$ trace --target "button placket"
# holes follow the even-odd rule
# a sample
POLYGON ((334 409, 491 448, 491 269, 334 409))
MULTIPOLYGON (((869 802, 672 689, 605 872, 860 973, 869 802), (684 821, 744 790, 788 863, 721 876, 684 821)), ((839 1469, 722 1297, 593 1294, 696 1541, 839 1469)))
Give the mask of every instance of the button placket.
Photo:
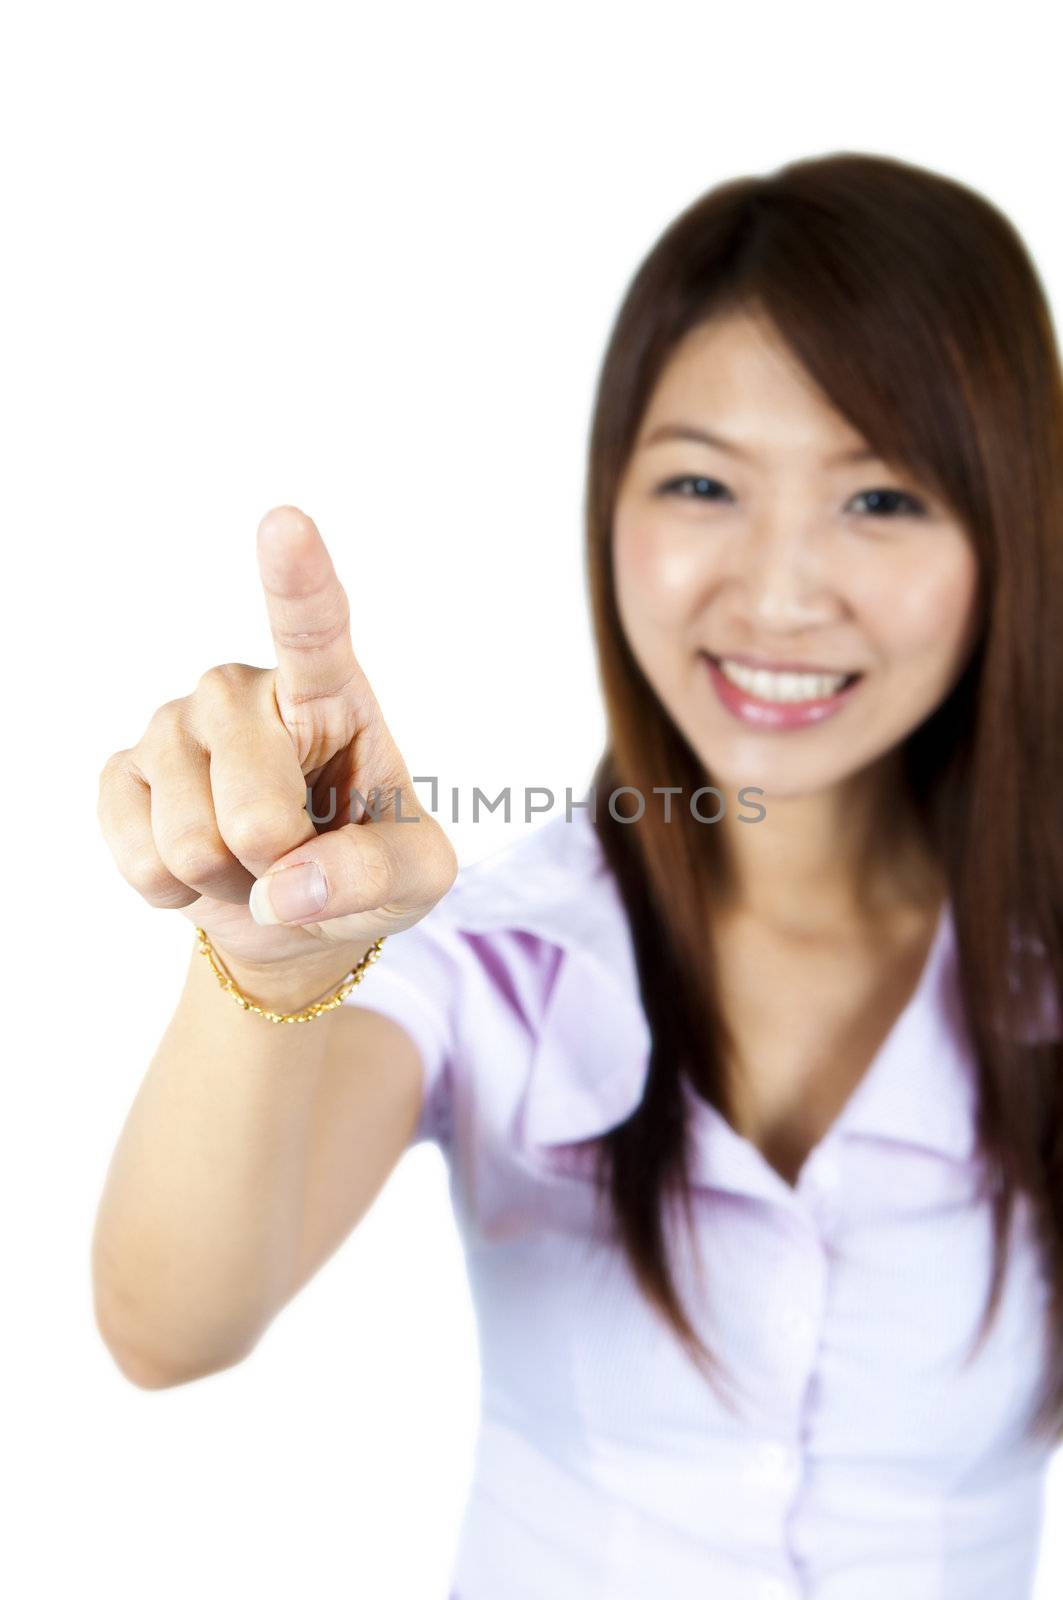
POLYGON ((820 1326, 824 1302, 826 1261, 823 1240, 818 1240, 815 1263, 806 1260, 800 1273, 795 1273, 789 1281, 778 1285, 780 1296, 775 1306, 776 1327, 793 1349, 799 1345, 802 1357, 810 1361, 814 1358, 820 1335, 820 1326))
POLYGON ((816 1324, 812 1315, 797 1303, 791 1303, 780 1312, 780 1320, 783 1331, 790 1337, 798 1340, 803 1343, 808 1343, 816 1330, 816 1324))
POLYGON ((835 1146, 827 1145, 816 1151, 806 1162, 800 1174, 797 1189, 821 1236, 831 1234, 838 1219, 842 1176, 839 1153, 835 1146))
POLYGON ((789 1525, 789 1541, 791 1550, 800 1558, 807 1558, 815 1553, 815 1542, 806 1520, 802 1514, 802 1507, 798 1504, 794 1508, 789 1525))

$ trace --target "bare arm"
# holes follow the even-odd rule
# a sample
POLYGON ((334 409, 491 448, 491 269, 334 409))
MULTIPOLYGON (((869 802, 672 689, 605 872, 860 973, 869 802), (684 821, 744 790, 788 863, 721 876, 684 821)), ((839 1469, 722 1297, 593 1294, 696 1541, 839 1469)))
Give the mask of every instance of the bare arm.
MULTIPOLYGON (((398 938, 448 890, 456 869, 452 848, 433 819, 418 813, 408 775, 352 658, 322 663, 302 640, 321 637, 321 650, 336 651, 333 622, 342 599, 315 528, 287 512, 290 528, 269 571, 284 593, 270 603, 281 664, 277 674, 238 667, 206 675, 195 695, 162 708, 140 745, 111 759, 101 779, 100 819, 121 871, 155 905, 175 907, 205 929, 243 992, 277 1010, 292 1010, 331 990, 381 934, 398 938), (365 795, 374 783, 402 788, 403 815, 419 814, 418 825, 363 819, 318 834, 303 806, 306 764, 316 768, 338 757, 349 762, 347 781, 365 795), (321 869, 328 898, 308 914, 281 923, 273 891, 254 918, 248 908, 249 887, 312 861, 321 869), (328 618, 299 612, 300 589, 328 618), (286 669, 284 638, 301 641, 286 669), (314 693, 336 681, 351 695, 314 693), (288 730, 283 707, 298 707, 288 730)), ((179 1383, 231 1365, 248 1353, 270 1322, 367 1209, 410 1138, 420 1105, 421 1065, 414 1041, 390 1018, 346 1006, 304 1024, 276 1025, 238 1008, 221 990, 190 934, 191 953, 185 987, 120 1132, 100 1199, 92 1243, 94 1306, 100 1333, 123 1373, 145 1388, 179 1383)))
MULTIPOLYGON (((236 1363, 250 1351, 277 1313, 364 1215, 406 1146, 418 1114, 422 1079, 416 1046, 387 1018, 343 1007, 304 1026, 275 1026, 240 1011, 222 993, 198 952, 190 966, 183 993, 130 1110, 109 1166, 94 1229, 92 1266, 97 1326, 117 1363, 131 1380, 148 1388, 180 1382, 236 1363)), ((292 983, 272 982, 269 994, 241 973, 241 987, 281 1009, 294 1008, 342 978, 334 960, 320 970, 320 983, 304 968, 292 983)))

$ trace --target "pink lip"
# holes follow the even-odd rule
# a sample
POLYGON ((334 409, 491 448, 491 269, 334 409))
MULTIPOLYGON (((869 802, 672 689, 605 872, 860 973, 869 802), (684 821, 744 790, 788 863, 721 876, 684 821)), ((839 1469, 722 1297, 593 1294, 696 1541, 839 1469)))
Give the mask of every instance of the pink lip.
MULTIPOLYGON (((796 702, 781 702, 764 700, 750 694, 726 678, 713 659, 704 655, 709 675, 719 700, 734 717, 747 725, 766 730, 786 730, 817 724, 836 714, 860 686, 862 677, 828 697, 796 702)), ((727 659, 742 661, 742 657, 732 656, 727 659)))

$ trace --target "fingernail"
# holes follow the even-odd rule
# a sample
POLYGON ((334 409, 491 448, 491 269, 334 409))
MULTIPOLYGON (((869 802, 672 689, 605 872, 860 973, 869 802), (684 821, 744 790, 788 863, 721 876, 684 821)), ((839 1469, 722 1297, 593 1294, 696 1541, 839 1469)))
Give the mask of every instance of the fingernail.
POLYGON ((326 881, 320 866, 311 862, 283 868, 256 881, 251 890, 249 908, 254 921, 260 925, 295 922, 316 915, 324 908, 328 894, 326 881))

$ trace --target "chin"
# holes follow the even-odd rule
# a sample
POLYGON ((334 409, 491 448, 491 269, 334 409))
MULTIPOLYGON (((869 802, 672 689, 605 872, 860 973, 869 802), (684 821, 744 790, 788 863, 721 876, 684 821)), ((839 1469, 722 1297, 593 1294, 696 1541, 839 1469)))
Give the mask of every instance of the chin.
POLYGON ((765 752, 762 740, 759 749, 752 741, 743 749, 725 749, 722 742, 690 741, 706 774, 705 782, 718 788, 726 797, 729 811, 738 804, 738 794, 744 787, 763 790, 762 801, 796 799, 828 791, 852 779, 871 762, 853 762, 851 750, 842 758, 800 759, 794 751, 765 752))

